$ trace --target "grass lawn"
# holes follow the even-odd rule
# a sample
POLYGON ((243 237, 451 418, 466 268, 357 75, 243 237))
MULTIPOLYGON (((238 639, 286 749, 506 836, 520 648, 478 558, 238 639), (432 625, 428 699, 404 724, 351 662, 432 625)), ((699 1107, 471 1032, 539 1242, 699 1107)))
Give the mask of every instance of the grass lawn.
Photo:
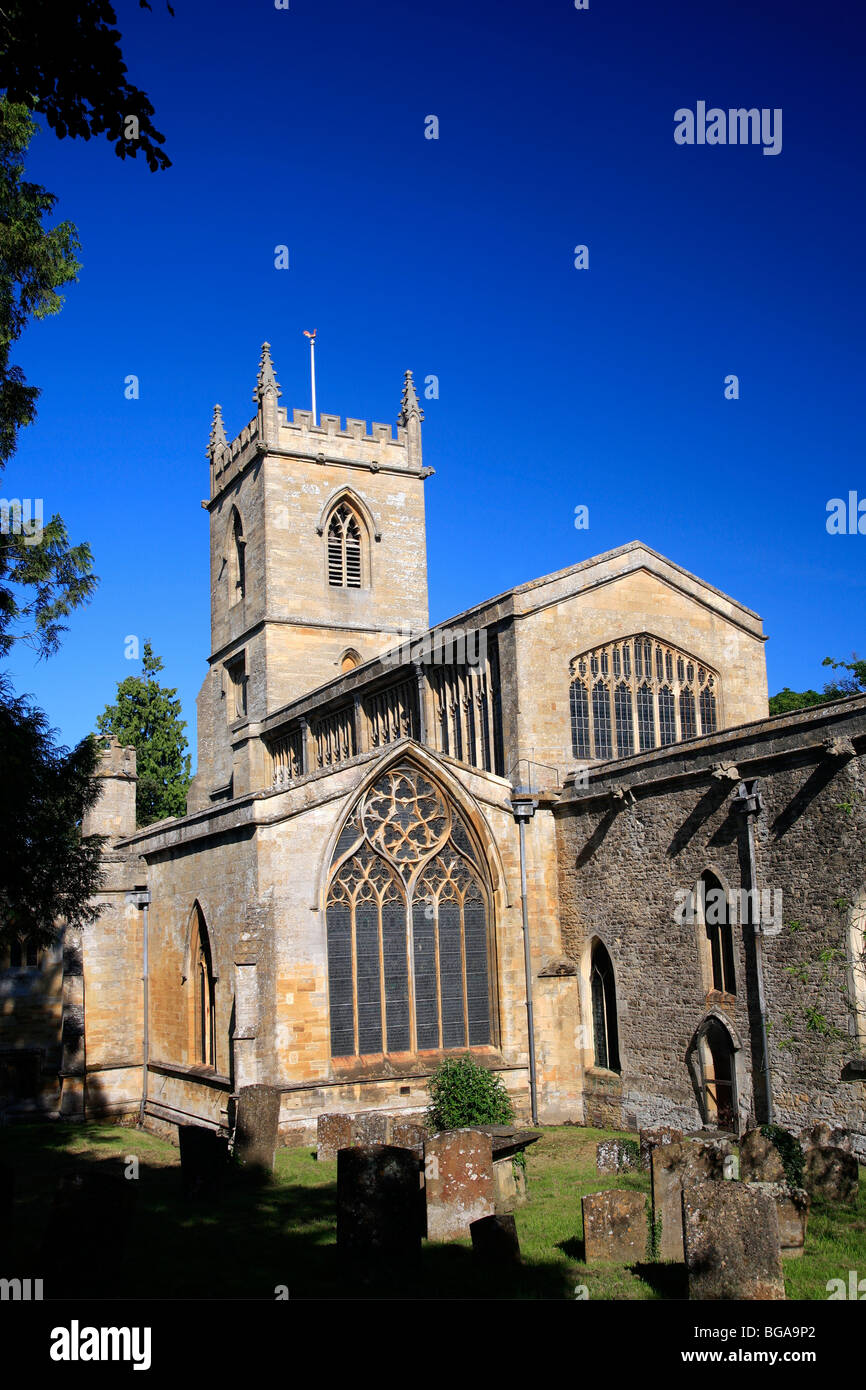
MULTIPOLYGON (((0 1229, 0 1277, 43 1277, 45 1297, 273 1299, 278 1285, 287 1288, 290 1298, 440 1298, 574 1299, 576 1286, 585 1285, 590 1300, 650 1300, 688 1297, 681 1265, 585 1266, 580 1196, 611 1186, 649 1192, 648 1174, 626 1173, 615 1177, 596 1173, 595 1145, 612 1132, 566 1126, 542 1130, 543 1138, 528 1151, 529 1203, 516 1213, 523 1260, 519 1270, 480 1275, 468 1241, 442 1246, 424 1243, 420 1265, 414 1275, 399 1270, 374 1279, 365 1271, 341 1272, 336 1249, 336 1162, 318 1163, 309 1148, 279 1151, 273 1182, 258 1186, 236 1179, 228 1184, 218 1205, 182 1202, 179 1156, 176 1148, 140 1130, 110 1125, 11 1126, 0 1130, 0 1163, 14 1171, 15 1203, 11 1230, 5 1242, 0 1229), (129 1208, 95 1209, 83 1234, 52 1208, 59 1177, 82 1172, 113 1176, 129 1208), (120 1184, 132 1156, 138 1160, 138 1179, 120 1184)), ((866 1184, 862 1183, 856 1208, 812 1208, 803 1259, 783 1262, 788 1298, 827 1300, 827 1280, 847 1277, 850 1269, 866 1272, 866 1184)))

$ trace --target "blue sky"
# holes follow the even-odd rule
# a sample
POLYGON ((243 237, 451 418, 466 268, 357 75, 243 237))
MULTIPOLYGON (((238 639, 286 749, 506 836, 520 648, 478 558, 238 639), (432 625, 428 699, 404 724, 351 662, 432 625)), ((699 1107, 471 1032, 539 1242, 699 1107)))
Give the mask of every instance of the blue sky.
POLYGON ((319 410, 393 422, 405 369, 439 378, 439 399, 424 401, 430 592, 434 622, 504 589, 638 537, 763 615, 771 690, 821 686, 823 657, 865 653, 866 536, 826 533, 827 500, 866 489, 864 458, 864 22, 856 5, 736 1, 714 7, 562 0, 534 5, 457 0, 422 6, 290 0, 291 6, 174 0, 175 16, 125 0, 116 9, 130 79, 149 94, 174 167, 152 175, 142 159, 119 161, 107 141, 59 141, 47 129, 33 142, 27 174, 59 195, 57 213, 78 225, 83 269, 60 315, 30 328, 14 357, 43 392, 38 415, 2 481, 5 496, 38 496, 92 547, 101 584, 92 605, 74 617, 60 655, 38 665, 23 647, 9 661, 19 691, 31 691, 67 744, 85 735, 124 677, 141 669, 123 658, 127 634, 151 639, 182 699, 191 738, 209 641, 205 451, 214 401, 220 400, 230 436, 248 421, 261 341, 270 340, 285 405, 309 407, 307 328, 316 327, 319 410), (782 108, 783 149, 675 144, 674 111, 697 106, 782 108), (274 269, 274 246, 289 246, 290 269, 274 269), (589 270, 574 269, 574 246, 589 246, 589 270), (124 399, 124 378, 139 376, 140 399, 124 399), (439 116, 439 140, 424 139, 425 116, 439 116), (574 529, 577 505, 589 506, 589 530, 574 529), (739 377, 739 400, 724 399, 727 375, 739 377))

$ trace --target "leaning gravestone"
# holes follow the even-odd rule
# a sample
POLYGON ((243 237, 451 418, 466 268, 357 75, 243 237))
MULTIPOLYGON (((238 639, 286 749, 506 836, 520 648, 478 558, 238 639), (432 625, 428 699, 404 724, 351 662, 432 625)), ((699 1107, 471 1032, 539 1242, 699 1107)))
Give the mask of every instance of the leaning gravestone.
POLYGON ((239 1092, 234 1154, 249 1172, 272 1175, 277 1141, 281 1094, 280 1088, 266 1085, 255 1085, 241 1088, 239 1092))
POLYGON ((480 1264, 501 1266, 520 1263, 520 1251, 515 1219, 513 1214, 502 1213, 484 1217, 471 1223, 470 1229, 474 1254, 480 1264))
POLYGON ((199 1125, 178 1125, 178 1131, 181 1165, 182 1194, 186 1200, 202 1198, 211 1201, 218 1199, 228 1164, 228 1142, 215 1131, 199 1125))
POLYGON ((427 1226, 427 1238, 432 1241, 446 1241, 469 1237, 472 1222, 495 1213, 495 1203, 491 1135, 473 1129, 466 1128, 440 1133, 429 1138, 424 1144, 424 1172, 427 1226))
POLYGON ((422 1228, 421 1192, 418 1159, 411 1151, 387 1145, 344 1147, 337 1154, 337 1246, 342 1256, 366 1260, 410 1260, 420 1255, 422 1228))
POLYGON ((741 1180, 746 1181, 773 1183, 786 1183, 786 1174, 783 1160, 780 1152, 772 1140, 762 1134, 760 1129, 754 1129, 743 1135, 739 1145, 741 1180))
POLYGON ((794 1258, 802 1256, 803 1252, 810 1202, 809 1194, 803 1189, 790 1187, 786 1183, 770 1182, 753 1182, 749 1185, 760 1191, 766 1192, 775 1201, 779 1223, 781 1254, 783 1258, 794 1258))
POLYGON ((849 1152, 853 1151, 851 1132, 841 1127, 834 1127, 825 1121, 819 1121, 803 1130, 801 1134, 801 1140, 804 1150, 814 1147, 835 1147, 849 1152))
POLYGON ((856 1204, 859 1185, 859 1167, 856 1155, 836 1146, 819 1147, 815 1146, 807 1149, 805 1161, 804 1184, 810 1196, 827 1202, 851 1205, 856 1204))
POLYGON ((684 1133, 679 1129, 669 1126, 654 1127, 639 1130, 640 1157, 641 1165, 646 1171, 651 1169, 651 1153, 654 1148, 659 1146, 682 1142, 684 1133))
POLYGON ((697 1300, 784 1300, 785 1294, 781 1263, 779 1223, 774 1198, 746 1183, 709 1181, 686 1186, 682 1193, 684 1248, 689 1282, 689 1299, 697 1300))
POLYGON ((725 1181, 726 1166, 731 1156, 731 1147, 728 1141, 690 1141, 682 1140, 654 1146, 651 1151, 652 1212, 654 1225, 661 1226, 658 1253, 660 1259, 681 1262, 684 1257, 682 1218, 682 1194, 684 1187, 696 1183, 725 1181))
POLYGON ((586 1263, 609 1262, 628 1264, 643 1260, 646 1254, 647 1234, 647 1204, 645 1194, 624 1190, 606 1190, 584 1196, 582 1203, 586 1263))

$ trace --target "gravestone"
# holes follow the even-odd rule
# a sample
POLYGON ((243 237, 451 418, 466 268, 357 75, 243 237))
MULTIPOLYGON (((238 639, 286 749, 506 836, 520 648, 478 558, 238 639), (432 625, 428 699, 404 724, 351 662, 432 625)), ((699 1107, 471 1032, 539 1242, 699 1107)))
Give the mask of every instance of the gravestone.
POLYGON ((352 1143, 357 1146, 368 1147, 376 1145, 387 1145, 391 1143, 390 1132, 390 1117, 386 1112, 376 1111, 367 1111, 353 1116, 352 1143))
POLYGON ((658 1253, 659 1259, 683 1262, 684 1256, 682 1221, 682 1174, 686 1159, 684 1143, 678 1141, 653 1146, 650 1153, 651 1163, 652 1217, 655 1227, 661 1226, 658 1253))
POLYGON ((180 1124, 178 1128, 181 1168, 181 1182, 184 1199, 189 1200, 203 1199, 213 1201, 219 1198, 228 1163, 228 1141, 213 1130, 202 1126, 180 1124))
POLYGON ((423 1157, 423 1147, 428 1134, 426 1126, 421 1123, 406 1120, 395 1115, 391 1117, 389 1141, 392 1145, 412 1150, 418 1158, 423 1157))
POLYGON ((803 1130, 801 1134, 801 1142, 805 1151, 811 1147, 833 1147, 842 1149, 848 1152, 853 1152, 852 1138, 850 1132, 844 1128, 831 1126, 827 1121, 819 1121, 803 1130))
POLYGON ((586 1263, 608 1262, 629 1264, 644 1260, 647 1246, 647 1203, 645 1194, 624 1190, 606 1190, 585 1195, 582 1199, 582 1205, 586 1263))
POLYGON ((786 1175, 782 1156, 773 1141, 761 1133, 760 1129, 754 1129, 743 1135, 739 1146, 741 1179, 745 1181, 776 1183, 786 1183, 786 1175))
POLYGON ((471 1223, 470 1230, 474 1255, 480 1264, 500 1266, 520 1263, 520 1251, 515 1219, 512 1214, 496 1214, 484 1217, 471 1223))
POLYGON ((335 1160, 340 1149, 350 1147, 353 1142, 353 1115, 341 1113, 328 1113, 318 1115, 317 1126, 317 1161, 330 1161, 335 1160))
POLYGON ((637 1168, 641 1162, 641 1155, 635 1153, 634 1141, 630 1142, 614 1139, 602 1140, 597 1144, 596 1157, 597 1170, 601 1173, 613 1173, 637 1168))
POLYGON ((684 1248, 689 1284, 689 1298, 693 1300, 784 1300, 785 1294, 781 1262, 778 1213, 773 1197, 746 1183, 708 1181, 685 1186, 682 1193, 684 1248))
POLYGON ((821 1147, 813 1146, 807 1150, 805 1160, 804 1183, 806 1190, 812 1198, 834 1203, 853 1205, 857 1200, 859 1184, 859 1166, 855 1155, 841 1148, 832 1146, 821 1147))
POLYGON ((794 1258, 802 1256, 804 1245, 810 1202, 809 1194, 803 1189, 789 1187, 786 1183, 768 1182, 751 1182, 750 1186, 767 1193, 776 1203, 779 1225, 781 1254, 783 1258, 794 1258))
POLYGON ((352 1259, 371 1261, 393 1260, 408 1261, 420 1256, 422 1229, 421 1189, 419 1179, 419 1161, 411 1151, 387 1145, 344 1147, 337 1154, 337 1246, 342 1256, 352 1259))
POLYGON ((472 1222, 495 1213, 494 1188, 491 1135, 473 1129, 465 1128, 441 1133, 427 1139, 424 1146, 424 1170, 427 1228, 427 1238, 432 1241, 445 1241, 469 1237, 472 1222))
POLYGON ((724 1181, 726 1168, 731 1157, 731 1147, 728 1141, 673 1141, 651 1148, 652 1213, 654 1225, 661 1224, 658 1252, 659 1259, 681 1262, 684 1258, 682 1219, 682 1192, 684 1187, 696 1183, 724 1181))
POLYGON ((277 1141, 281 1094, 280 1088, 266 1085, 254 1085, 241 1088, 238 1100, 234 1153, 248 1172, 263 1175, 272 1175, 277 1141))
POLYGON ((650 1170, 651 1164, 651 1153, 654 1147, 682 1142, 684 1133, 679 1129, 669 1126, 659 1126, 661 1127, 641 1129, 639 1135, 641 1166, 646 1170, 650 1170))
POLYGON ((515 1166, 512 1156, 497 1159, 494 1154, 493 1169, 494 1193, 494 1205, 496 1214, 506 1214, 525 1204, 527 1200, 525 1171, 521 1166, 515 1166))

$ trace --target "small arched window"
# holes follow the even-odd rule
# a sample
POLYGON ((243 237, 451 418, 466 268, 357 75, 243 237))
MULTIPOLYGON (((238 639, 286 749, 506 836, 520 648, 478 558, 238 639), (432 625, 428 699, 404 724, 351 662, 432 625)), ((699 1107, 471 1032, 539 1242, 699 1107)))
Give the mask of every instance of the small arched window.
POLYGON ((229 603, 232 605, 245 597, 245 550, 246 542, 244 538, 242 521, 236 507, 233 511, 230 541, 230 588, 229 603))
POLYGON ((216 1067, 215 1038, 215 983, 210 944, 205 920, 200 908, 195 907, 190 950, 190 983, 192 987, 190 1003, 191 1053, 193 1062, 212 1068, 216 1067))
POLYGON ((357 515, 344 501, 332 512, 327 531, 327 542, 328 584, 333 587, 361 588, 362 567, 361 544, 361 528, 357 515))
POLYGON ((590 976, 595 1066, 617 1072, 621 1070, 619 1052, 615 981, 613 969, 609 954, 601 942, 596 942, 592 950, 590 976))
POLYGON ((351 649, 347 649, 343 654, 340 660, 340 667, 341 673, 346 673, 356 668, 360 663, 360 657, 356 650, 351 649))
POLYGON ((708 870, 701 877, 699 884, 699 895, 702 919, 706 935, 708 963, 713 989, 731 995, 736 993, 733 940, 727 894, 719 880, 708 870))

